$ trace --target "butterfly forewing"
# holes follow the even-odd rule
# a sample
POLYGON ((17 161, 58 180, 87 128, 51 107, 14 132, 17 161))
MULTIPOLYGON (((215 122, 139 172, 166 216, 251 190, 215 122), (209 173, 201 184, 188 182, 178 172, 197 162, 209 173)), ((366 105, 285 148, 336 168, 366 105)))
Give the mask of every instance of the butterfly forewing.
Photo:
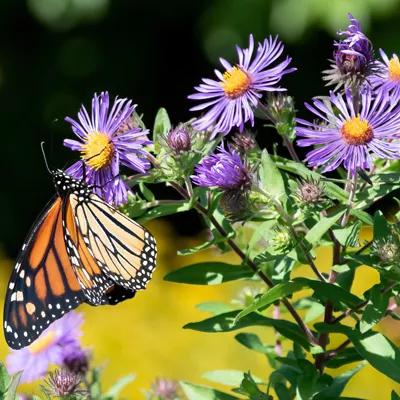
POLYGON ((68 256, 64 239, 62 217, 62 199, 58 198, 43 214, 24 245, 13 272, 7 290, 4 313, 4 330, 7 343, 13 348, 20 348, 27 345, 37 338, 40 334, 50 323, 59 318, 68 311, 76 307, 83 299, 82 291, 68 256))

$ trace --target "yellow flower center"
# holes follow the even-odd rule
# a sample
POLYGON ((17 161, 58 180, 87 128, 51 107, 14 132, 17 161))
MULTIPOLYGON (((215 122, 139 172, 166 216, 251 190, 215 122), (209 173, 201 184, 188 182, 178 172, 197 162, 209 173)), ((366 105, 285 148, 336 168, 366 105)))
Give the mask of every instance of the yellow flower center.
POLYGON ((341 130, 342 137, 347 144, 356 145, 360 145, 365 144, 371 141, 373 137, 373 131, 367 120, 364 120, 357 116, 345 122, 342 127, 341 130))
POLYGON ((96 131, 89 133, 86 139, 86 142, 83 146, 82 152, 82 157, 85 161, 88 166, 96 170, 98 170, 106 166, 110 163, 112 158, 114 154, 114 147, 107 134, 102 132, 96 131))
POLYGON ((249 87, 251 83, 251 80, 248 74, 238 67, 236 66, 229 70, 225 72, 223 76, 223 82, 221 83, 224 91, 227 96, 231 98, 236 98, 242 95, 249 87))
POLYGON ((57 337, 56 333, 54 331, 50 331, 40 337, 33 343, 29 346, 29 350, 32 354, 36 354, 41 352, 46 349, 53 344, 57 337))
POLYGON ((389 71, 389 78, 392 80, 399 81, 400 79, 400 63, 399 59, 396 55, 392 55, 394 56, 390 59, 388 67, 389 71))

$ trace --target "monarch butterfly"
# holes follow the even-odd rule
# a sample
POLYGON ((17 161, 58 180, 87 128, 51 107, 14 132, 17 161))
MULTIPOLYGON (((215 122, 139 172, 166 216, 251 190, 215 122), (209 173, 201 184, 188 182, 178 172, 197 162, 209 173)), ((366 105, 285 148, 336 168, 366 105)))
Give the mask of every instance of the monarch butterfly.
POLYGON ((35 223, 22 248, 8 285, 4 311, 4 331, 6 340, 9 346, 16 350, 32 343, 49 324, 84 302, 93 305, 109 304, 113 305, 134 296, 137 290, 144 289, 155 267, 156 257, 156 245, 154 237, 143 227, 130 219, 94 194, 91 187, 82 181, 74 179, 60 170, 50 171, 54 181, 57 196, 35 223))

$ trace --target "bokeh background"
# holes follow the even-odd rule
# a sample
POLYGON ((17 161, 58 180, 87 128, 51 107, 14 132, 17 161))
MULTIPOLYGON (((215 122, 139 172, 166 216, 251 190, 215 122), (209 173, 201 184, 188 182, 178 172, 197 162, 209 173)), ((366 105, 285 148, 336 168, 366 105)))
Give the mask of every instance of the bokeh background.
MULTIPOLYGON (((0 123, 2 140, 0 162, 1 179, 0 192, 0 293, 2 299, 14 259, 32 222, 53 192, 52 184, 45 169, 39 145, 44 139, 51 166, 63 167, 74 160, 74 155, 62 147, 62 139, 72 135, 63 118, 67 115, 75 115, 81 103, 88 104, 94 91, 109 90, 111 94, 133 98, 147 125, 151 128, 157 107, 166 106, 174 123, 191 118, 186 97, 201 77, 211 75, 220 55, 229 58, 234 55, 234 44, 246 45, 250 32, 259 40, 271 33, 280 35, 299 70, 284 81, 290 93, 295 96, 299 113, 303 113, 302 102, 322 92, 321 71, 327 67, 335 32, 347 25, 346 14, 351 11, 361 21, 364 29, 373 42, 376 49, 383 48, 389 53, 400 51, 400 0, 206 0, 198 1, 176 0, 0 0, 0 123)), ((140 398, 142 392, 157 375, 205 383, 201 374, 211 369, 250 369, 261 377, 268 376, 266 362, 261 356, 253 355, 223 335, 208 335, 180 329, 184 323, 205 317, 204 313, 197 311, 194 305, 208 300, 225 301, 241 289, 240 283, 208 288, 181 286, 163 282, 162 275, 180 265, 219 255, 206 253, 191 259, 178 259, 176 249, 198 242, 203 227, 194 214, 156 222, 151 225, 160 246, 159 267, 148 290, 118 307, 82 308, 86 318, 83 342, 93 349, 95 362, 105 366, 105 387, 122 374, 135 373, 138 379, 124 392, 128 398, 140 398)), ((346 394, 370 399, 387 398, 393 384, 371 369, 366 369, 352 381, 346 394)), ((258 136, 263 145, 269 146, 278 138, 267 129, 258 136)), ((393 324, 381 327, 395 340, 400 338, 400 327, 393 324)), ((374 283, 376 277, 372 271, 365 270, 366 275, 360 293, 374 283)), ((0 354, 2 360, 8 351, 1 335, 0 354)), ((272 332, 262 332, 266 341, 272 341, 272 332)))

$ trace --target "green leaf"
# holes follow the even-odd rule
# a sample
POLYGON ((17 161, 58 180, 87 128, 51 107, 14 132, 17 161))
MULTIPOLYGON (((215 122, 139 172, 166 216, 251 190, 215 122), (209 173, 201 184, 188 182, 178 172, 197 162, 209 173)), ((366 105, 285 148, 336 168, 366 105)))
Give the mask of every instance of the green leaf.
POLYGON ((341 333, 347 336, 352 342, 355 348, 362 358, 367 361, 376 369, 390 378, 400 383, 400 349, 381 333, 370 331, 364 334, 347 326, 339 324, 334 324, 318 323, 313 326, 320 332, 328 332, 341 333))
POLYGON ((143 182, 139 182, 139 186, 140 190, 143 195, 143 196, 148 202, 152 202, 155 201, 155 197, 153 193, 143 182))
POLYGON ((218 302, 205 302, 197 305, 196 306, 197 309, 201 311, 208 312, 214 315, 222 314, 223 313, 232 311, 232 306, 229 305, 224 303, 218 302))
POLYGON ((335 377, 333 381, 329 387, 319 392, 315 399, 316 400, 334 399, 339 398, 345 387, 351 378, 366 365, 363 363, 350 370, 340 375, 335 377))
POLYGON ((308 349, 309 348, 309 344, 303 332, 299 329, 297 325, 291 322, 283 320, 277 320, 259 315, 255 313, 250 314, 240 319, 235 325, 235 321, 239 311, 231 311, 233 312, 224 313, 201 321, 185 324, 184 329, 190 329, 205 332, 215 333, 218 332, 227 332, 236 330, 251 326, 269 326, 274 328, 282 335, 298 343, 302 346, 308 349))
POLYGON ((359 361, 362 361, 363 359, 354 347, 350 347, 350 348, 345 349, 338 353, 334 358, 330 359, 327 363, 327 367, 330 368, 338 368, 351 363, 359 361))
POLYGON ((381 211, 377 211, 374 215, 374 235, 373 239, 376 241, 387 239, 390 236, 391 232, 390 226, 388 222, 384 216, 381 211))
POLYGON ((247 307, 238 314, 237 318, 238 320, 252 312, 260 309, 261 308, 265 308, 278 300, 302 289, 305 286, 299 282, 287 282, 278 284, 269 290, 260 297, 255 300, 251 305, 247 307))
POLYGON ((363 357, 377 370, 399 383, 400 383, 400 350, 387 338, 382 333, 372 332, 371 333, 360 337, 354 334, 349 337, 352 341, 356 349, 362 357, 363 357))
POLYGON ((307 360, 298 360, 298 364, 302 371, 299 377, 297 386, 296 391, 296 399, 301 400, 306 400, 313 399, 315 394, 318 392, 318 386, 317 381, 318 383, 319 374, 315 367, 307 360))
POLYGON ((384 316, 388 306, 391 293, 382 293, 380 285, 375 285, 369 292, 369 298, 368 303, 363 313, 361 321, 359 327, 361 333, 365 333, 376 325, 384 316))
POLYGON ((263 344, 258 336, 258 335, 251 333, 240 333, 235 336, 236 340, 241 344, 247 348, 260 353, 267 354, 270 352, 270 347, 263 344))
POLYGON ((314 246, 323 236, 342 216, 346 212, 346 207, 344 206, 339 208, 329 216, 321 218, 308 232, 305 237, 305 238, 310 244, 314 246))
POLYGON ((220 262, 203 262, 189 265, 169 273, 164 277, 164 280, 179 283, 202 285, 215 285, 234 280, 253 277, 254 273, 248 267, 220 262))
POLYGON ((400 396, 394 391, 392 391, 391 394, 391 400, 400 400, 400 396))
POLYGON ((348 226, 344 228, 337 229, 333 229, 333 232, 335 236, 339 243, 343 246, 350 247, 354 247, 358 246, 359 240, 359 235, 362 223, 358 220, 357 222, 348 226))
POLYGON ((264 149, 261 156, 260 179, 263 188, 273 199, 277 200, 281 200, 286 196, 284 182, 280 172, 271 158, 266 149, 264 149))
POLYGON ((325 282, 318 281, 305 278, 296 278, 292 281, 302 284, 304 288, 305 286, 314 290, 313 296, 319 299, 323 302, 329 300, 335 304, 339 305, 344 304, 352 308, 356 307, 356 306, 363 301, 358 297, 347 291, 341 287, 337 285, 325 282))
POLYGON ((140 222, 144 222, 166 216, 188 211, 192 208, 192 201, 178 201, 173 204, 159 205, 154 207, 150 209, 144 214, 139 217, 140 222))
POLYGON ((158 144, 160 143, 162 136, 163 136, 168 133, 171 128, 171 123, 167 112, 165 108, 160 108, 157 113, 155 119, 153 130, 153 141, 158 144))
POLYGON ((0 399, 3 399, 10 383, 10 378, 6 368, 4 364, 0 362, 0 399))
POLYGON ((356 202, 358 208, 366 208, 381 198, 387 195, 400 188, 400 183, 398 173, 385 173, 383 174, 374 174, 371 178, 373 185, 367 185, 365 189, 356 193, 356 202))
MULTIPOLYGON (((240 386, 244 378, 245 373, 241 371, 237 370, 216 370, 214 371, 210 371, 205 373, 202 377, 212 382, 218 383, 232 387, 236 387, 240 386)), ((262 383, 262 380, 260 378, 253 376, 255 383, 262 383)))
POLYGON ((112 398, 113 398, 119 395, 119 394, 127 385, 135 380, 135 375, 131 374, 121 378, 115 383, 112 386, 107 392, 105 396, 112 398))
POLYGON ((249 399, 256 400, 273 400, 273 398, 260 390, 257 385, 257 382, 253 378, 250 373, 245 373, 242 381, 240 385, 240 388, 237 389, 237 392, 248 396, 249 399))
POLYGON ((10 376, 10 380, 9 382, 4 400, 15 400, 17 395, 17 389, 23 372, 22 371, 10 376))
POLYGON ((208 387, 196 385, 180 381, 180 385, 186 397, 190 400, 234 400, 238 398, 226 393, 218 391, 214 389, 208 387))

